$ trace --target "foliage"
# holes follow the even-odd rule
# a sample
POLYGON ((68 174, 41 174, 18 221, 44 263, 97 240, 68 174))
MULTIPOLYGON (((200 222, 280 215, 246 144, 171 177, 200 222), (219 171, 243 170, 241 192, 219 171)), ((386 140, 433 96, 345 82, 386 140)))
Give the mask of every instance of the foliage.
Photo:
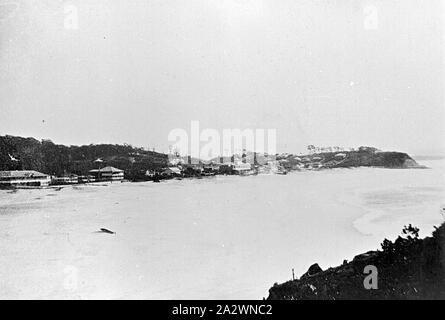
POLYGON ((445 222, 433 232, 431 237, 419 239, 419 229, 410 225, 404 227, 402 234, 393 242, 387 239, 383 240, 382 247, 383 251, 369 251, 355 257, 352 261, 333 268, 329 268, 312 276, 289 281, 270 288, 268 299, 287 299, 291 300, 312 299, 382 299, 445 299, 445 222), (363 286, 366 275, 364 271, 366 267, 371 265, 378 269, 378 290, 368 290, 363 286))
POLYGON ((145 171, 159 168, 167 164, 167 155, 146 150, 126 144, 122 145, 112 144, 94 144, 79 146, 68 146, 55 144, 50 140, 45 140, 39 141, 33 138, 27 138, 11 136, 0 136, 0 170, 34 170, 48 174, 61 176, 66 173, 72 173, 80 175, 87 175, 89 170, 99 167, 93 160, 100 158, 105 161, 100 166, 113 166, 124 170, 127 178, 134 180, 141 179, 145 176, 145 171))

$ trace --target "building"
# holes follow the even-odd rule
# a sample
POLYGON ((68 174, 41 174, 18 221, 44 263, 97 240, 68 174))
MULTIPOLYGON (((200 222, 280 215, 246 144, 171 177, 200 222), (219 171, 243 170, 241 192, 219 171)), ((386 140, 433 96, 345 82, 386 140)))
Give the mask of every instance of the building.
POLYGON ((181 158, 177 157, 171 157, 169 160, 169 165, 171 166, 175 166, 180 165, 185 163, 185 160, 181 158))
POLYGON ((161 172, 161 176, 168 177, 178 177, 182 175, 181 170, 177 167, 168 167, 161 172))
POLYGON ((211 163, 205 164, 203 166, 202 174, 206 176, 216 175, 219 171, 221 165, 219 164, 213 163, 215 162, 209 162, 211 163))
POLYGON ((69 175, 67 175, 60 177, 52 177, 51 182, 51 184, 56 185, 61 185, 78 184, 79 182, 79 178, 77 175, 73 174, 69 175))
POLYGON ((240 162, 242 163, 237 163, 233 166, 233 170, 235 174, 244 174, 250 171, 251 169, 251 165, 250 163, 246 163, 240 162))
POLYGON ((11 187, 44 187, 49 185, 50 181, 50 176, 36 171, 28 170, 22 171, 0 171, 0 187, 6 188, 11 187))
POLYGON ((79 183, 86 183, 95 182, 96 180, 96 178, 94 176, 90 175, 80 175, 82 176, 78 176, 78 179, 79 183))
POLYGON ((94 169, 89 171, 91 175, 95 177, 97 181, 122 181, 124 178, 124 171, 110 166, 109 166, 99 169, 94 169))

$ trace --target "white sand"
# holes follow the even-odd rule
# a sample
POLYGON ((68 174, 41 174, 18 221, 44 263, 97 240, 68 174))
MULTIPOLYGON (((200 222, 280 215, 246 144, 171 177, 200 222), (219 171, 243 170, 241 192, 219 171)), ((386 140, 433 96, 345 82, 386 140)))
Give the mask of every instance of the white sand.
POLYGON ((114 184, 103 187, 96 186, 68 187, 61 190, 21 190, 16 193, 0 192, 0 298, 110 298, 185 299, 214 298, 231 299, 246 298, 259 299, 268 294, 267 290, 275 282, 290 280, 292 267, 298 277, 315 261, 323 268, 340 264, 344 258, 351 259, 356 254, 379 247, 383 237, 396 238, 404 224, 412 223, 420 227, 425 236, 444 219, 439 212, 441 204, 445 204, 444 161, 434 161, 432 170, 395 170, 366 168, 294 173, 284 176, 225 177, 196 180, 170 181, 157 184, 153 183, 114 184), (115 235, 94 232, 104 227, 116 231, 115 235))

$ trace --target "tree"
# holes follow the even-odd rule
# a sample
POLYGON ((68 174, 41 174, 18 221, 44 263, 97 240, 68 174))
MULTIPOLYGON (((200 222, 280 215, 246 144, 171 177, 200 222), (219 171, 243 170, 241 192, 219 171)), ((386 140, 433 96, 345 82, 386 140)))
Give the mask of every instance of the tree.
POLYGON ((66 172, 82 175, 86 175, 92 169, 97 168, 93 161, 98 158, 104 159, 108 165, 117 167, 126 171, 132 168, 135 173, 134 176, 138 175, 146 170, 165 166, 168 160, 168 155, 144 150, 140 148, 133 147, 128 144, 124 145, 102 144, 97 145, 93 144, 80 146, 67 146, 55 144, 49 140, 45 140, 39 141, 32 138, 26 138, 11 136, 0 136, 0 170, 35 170, 47 174, 62 175, 66 172), (11 160, 15 159, 19 161, 11 160))

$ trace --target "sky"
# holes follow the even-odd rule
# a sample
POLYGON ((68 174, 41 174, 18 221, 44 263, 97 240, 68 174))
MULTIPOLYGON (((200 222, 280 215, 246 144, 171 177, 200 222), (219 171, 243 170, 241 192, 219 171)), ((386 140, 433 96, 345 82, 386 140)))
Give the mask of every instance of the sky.
POLYGON ((253 129, 276 129, 278 152, 301 152, 307 145, 356 147, 367 144, 385 150, 397 150, 419 155, 445 154, 444 1, 400 0, 396 1, 370 0, 186 0, 88 0, 65 1, 45 0, 0 0, 0 135, 8 134, 50 139, 56 143, 71 145, 98 143, 127 143, 167 152, 169 131, 179 128, 190 131, 191 121, 198 120, 201 129, 209 128, 221 131, 226 128, 253 129))

